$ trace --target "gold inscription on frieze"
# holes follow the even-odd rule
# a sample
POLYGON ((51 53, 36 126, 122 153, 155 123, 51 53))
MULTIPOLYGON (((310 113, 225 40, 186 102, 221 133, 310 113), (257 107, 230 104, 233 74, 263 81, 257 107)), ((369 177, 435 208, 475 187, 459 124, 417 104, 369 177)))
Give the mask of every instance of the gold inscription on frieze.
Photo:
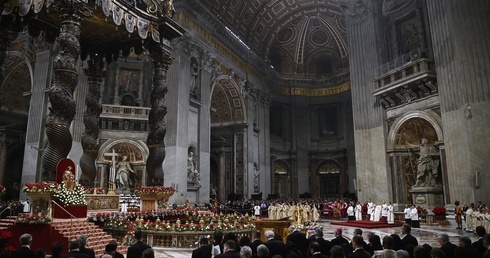
POLYGON ((350 83, 348 82, 338 86, 325 88, 307 89, 309 88, 291 88, 277 87, 273 87, 273 92, 284 95, 307 96, 326 96, 338 94, 349 90, 350 88, 350 83))

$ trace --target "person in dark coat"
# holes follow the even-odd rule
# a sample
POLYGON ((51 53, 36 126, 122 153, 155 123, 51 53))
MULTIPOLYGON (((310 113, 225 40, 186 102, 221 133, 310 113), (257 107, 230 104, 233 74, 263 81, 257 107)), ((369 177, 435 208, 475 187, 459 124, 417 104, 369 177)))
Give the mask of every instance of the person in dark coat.
POLYGON ((458 246, 455 250, 455 257, 481 257, 479 251, 475 248, 471 246, 471 240, 468 236, 463 236, 459 238, 459 241, 458 246))
POLYGON ((310 246, 310 252, 311 252, 309 257, 312 258, 327 258, 329 257, 325 255, 320 252, 320 247, 319 243, 315 242, 313 242, 310 246))
POLYGON ((30 248, 30 247, 32 240, 32 235, 26 233, 26 234, 21 235, 19 239, 20 241, 21 247, 13 252, 12 254, 12 258, 29 258, 34 257, 34 253, 30 248))
POLYGON ((212 255, 211 254, 212 247, 209 243, 207 238, 205 237, 201 237, 200 242, 200 247, 192 251, 192 258, 211 258, 212 255))
POLYGON ((223 246, 223 253, 219 255, 215 256, 215 258, 240 258, 240 254, 238 250, 237 251, 237 246, 236 241, 230 239, 226 241, 223 246))
POLYGON ((57 241, 58 242, 54 242, 51 247, 51 254, 52 252, 51 258, 60 258, 63 247, 62 243, 57 241))
POLYGON ((315 238, 311 239, 310 244, 308 248, 308 253, 311 253, 311 245, 314 241, 315 242, 319 243, 320 247, 320 252, 328 257, 330 256, 330 251, 333 245, 332 245, 330 241, 324 239, 323 236, 323 228, 316 228, 313 235, 314 237, 315 238))
POLYGON ((285 246, 283 242, 274 238, 274 232, 271 230, 267 230, 265 233, 265 237, 266 237, 268 241, 263 244, 268 248, 269 252, 269 257, 272 257, 276 255, 280 255, 285 258, 285 246))
POLYGON ((253 257, 256 258, 258 257, 257 252, 257 247, 262 244, 263 244, 262 239, 261 241, 261 236, 260 231, 255 231, 253 237, 253 241, 251 242, 250 247, 252 250, 253 257))
POLYGON ((89 256, 88 255, 81 252, 80 251, 80 242, 76 239, 69 242, 69 250, 70 250, 67 254, 61 255, 61 258, 71 258, 69 257, 76 258, 89 258, 89 256))
POLYGON ((402 234, 404 235, 401 241, 402 243, 402 249, 405 250, 411 254, 415 246, 418 246, 418 240, 412 235, 411 234, 411 226, 407 224, 404 224, 401 229, 402 230, 402 234), (411 250, 409 250, 410 248, 411 246, 411 250))
POLYGON ((337 245, 341 246, 344 250, 344 254, 347 255, 351 252, 351 247, 350 249, 349 243, 347 239, 343 237, 342 232, 342 227, 341 229, 340 227, 336 229, 335 234, 335 238, 331 240, 331 245, 333 246, 337 245))
POLYGON ((306 255, 307 249, 308 248, 306 235, 298 230, 295 226, 290 226, 289 229, 290 234, 287 237, 287 241, 290 241, 294 243, 295 247, 299 250, 300 250, 303 255, 306 255))
POLYGON ((471 244, 471 246, 478 250, 479 254, 480 252, 481 257, 483 257, 483 255, 487 249, 484 246, 482 237, 486 234, 486 229, 482 226, 478 226, 475 228, 475 232, 479 238, 479 239, 471 244))
POLYGON ((87 241, 87 237, 85 235, 81 235, 76 239, 79 241, 80 245, 80 252, 81 252, 88 255, 91 258, 95 258, 95 253, 93 249, 90 249, 86 248, 87 241))
POLYGON ((363 248, 363 244, 365 243, 361 235, 356 235, 352 238, 352 242, 351 243, 354 250, 354 251, 346 257, 351 258, 369 258, 371 257, 370 253, 364 250, 363 248))
POLYGON ((444 233, 440 233, 439 235, 438 233, 437 239, 438 243, 442 246, 440 248, 444 253, 446 258, 454 258, 455 249, 458 247, 449 241, 449 237, 448 235, 444 233))
POLYGON ((134 235, 135 235, 137 242, 130 246, 127 251, 127 258, 141 258, 143 251, 147 249, 151 248, 151 247, 142 241, 142 234, 141 230, 136 230, 134 235))

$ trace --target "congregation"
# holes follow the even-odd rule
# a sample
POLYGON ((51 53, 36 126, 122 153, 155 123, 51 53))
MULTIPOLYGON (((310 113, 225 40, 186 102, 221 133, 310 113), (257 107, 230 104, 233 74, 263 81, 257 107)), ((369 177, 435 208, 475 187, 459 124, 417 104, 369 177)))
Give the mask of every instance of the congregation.
POLYGON ((325 239, 323 229, 319 227, 309 236, 295 226, 291 226, 285 244, 278 233, 267 229, 264 234, 266 241, 262 243, 260 231, 256 231, 251 239, 245 236, 239 238, 230 232, 223 236, 223 231, 214 231, 212 244, 206 237, 201 238, 201 246, 192 252, 192 258, 295 258, 311 257, 316 258, 358 258, 362 257, 385 258, 460 258, 473 257, 490 258, 490 236, 482 226, 475 228, 479 239, 472 243, 470 238, 466 236, 459 237, 458 243, 451 243, 448 234, 444 233, 437 234, 438 247, 420 243, 416 237, 411 234, 412 227, 405 223, 401 228, 401 235, 393 234, 381 238, 373 232, 367 232, 365 242, 362 229, 355 229, 353 238, 349 239, 344 236, 342 228, 337 228, 333 239, 325 239))

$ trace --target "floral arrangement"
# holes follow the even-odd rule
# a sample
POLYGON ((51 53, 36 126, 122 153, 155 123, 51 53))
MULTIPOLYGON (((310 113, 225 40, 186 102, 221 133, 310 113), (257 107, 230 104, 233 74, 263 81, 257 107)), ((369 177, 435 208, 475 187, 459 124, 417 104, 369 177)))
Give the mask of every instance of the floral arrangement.
POLYGON ((102 188, 96 188, 84 187, 84 190, 85 194, 104 194, 105 192, 106 191, 102 188))
POLYGON ((34 183, 26 183, 22 190, 23 192, 28 193, 33 193, 37 192, 42 193, 53 193, 57 191, 59 185, 55 182, 49 182, 51 183, 45 182, 36 182, 34 183))
POLYGON ((17 218, 16 219, 16 223, 31 224, 47 224, 51 222, 51 218, 47 216, 44 214, 39 215, 35 214, 36 215, 24 214, 19 214, 17 218))
POLYGON ((5 193, 6 189, 4 186, 0 185, 0 194, 5 193))
POLYGON ((446 208, 441 206, 438 206, 434 208, 433 207, 432 212, 437 215, 441 214, 441 215, 446 213, 446 208))
POLYGON ((194 208, 183 208, 179 209, 164 209, 156 211, 129 212, 116 212, 96 213, 92 213, 88 215, 88 220, 92 222, 101 222, 110 221, 117 218, 119 220, 134 220, 138 218, 142 218, 146 220, 153 220, 158 218, 162 219, 171 217, 169 218, 183 217, 185 218, 194 216, 196 212, 194 208))
POLYGON ((125 230, 132 231, 136 229, 140 229, 144 231, 172 231, 176 232, 211 231, 219 230, 224 231, 253 230, 255 227, 253 223, 254 217, 246 215, 226 214, 228 215, 219 214, 203 215, 196 212, 190 212, 185 209, 177 212, 181 215, 167 220, 162 219, 159 215, 166 214, 174 214, 169 210, 156 212, 154 211, 145 213, 141 212, 119 213, 114 212, 108 213, 93 213, 88 217, 89 221, 105 221, 104 227, 108 229, 125 230), (146 215, 146 219, 142 218, 146 215))
POLYGON ((167 187, 163 186, 141 186, 136 188, 134 193, 137 194, 174 194, 176 190, 171 186, 167 187))
POLYGON ((69 206, 77 206, 86 205, 85 198, 85 191, 83 187, 79 184, 78 184, 74 187, 73 191, 69 191, 64 184, 59 184, 53 196, 54 199, 59 201, 63 203, 64 205, 69 206))
POLYGON ((12 237, 12 233, 9 230, 5 229, 0 229, 0 257, 10 257, 13 251, 15 251, 15 248, 9 244, 10 238, 12 237))

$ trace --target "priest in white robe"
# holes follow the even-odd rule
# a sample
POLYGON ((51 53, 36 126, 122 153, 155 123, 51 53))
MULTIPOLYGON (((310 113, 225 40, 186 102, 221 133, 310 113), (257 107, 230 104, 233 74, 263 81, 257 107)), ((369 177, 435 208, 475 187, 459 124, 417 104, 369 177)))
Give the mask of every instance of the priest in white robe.
POLYGON ((373 221, 374 219, 373 215, 374 209, 374 203, 369 199, 367 204, 367 208, 368 220, 373 221))
POLYGON ((381 212, 382 206, 380 205, 376 205, 375 209, 374 210, 374 222, 376 222, 380 221, 381 217, 381 212))
POLYGON ((420 228, 419 218, 418 213, 418 211, 415 205, 412 205, 411 213, 412 227, 415 228, 420 228))
POLYGON ((391 202, 389 202, 388 206, 387 223, 390 224, 394 224, 394 210, 393 206, 391 202))
POLYGON ((356 220, 362 220, 362 206, 360 202, 357 202, 356 206, 355 207, 355 214, 356 220))

